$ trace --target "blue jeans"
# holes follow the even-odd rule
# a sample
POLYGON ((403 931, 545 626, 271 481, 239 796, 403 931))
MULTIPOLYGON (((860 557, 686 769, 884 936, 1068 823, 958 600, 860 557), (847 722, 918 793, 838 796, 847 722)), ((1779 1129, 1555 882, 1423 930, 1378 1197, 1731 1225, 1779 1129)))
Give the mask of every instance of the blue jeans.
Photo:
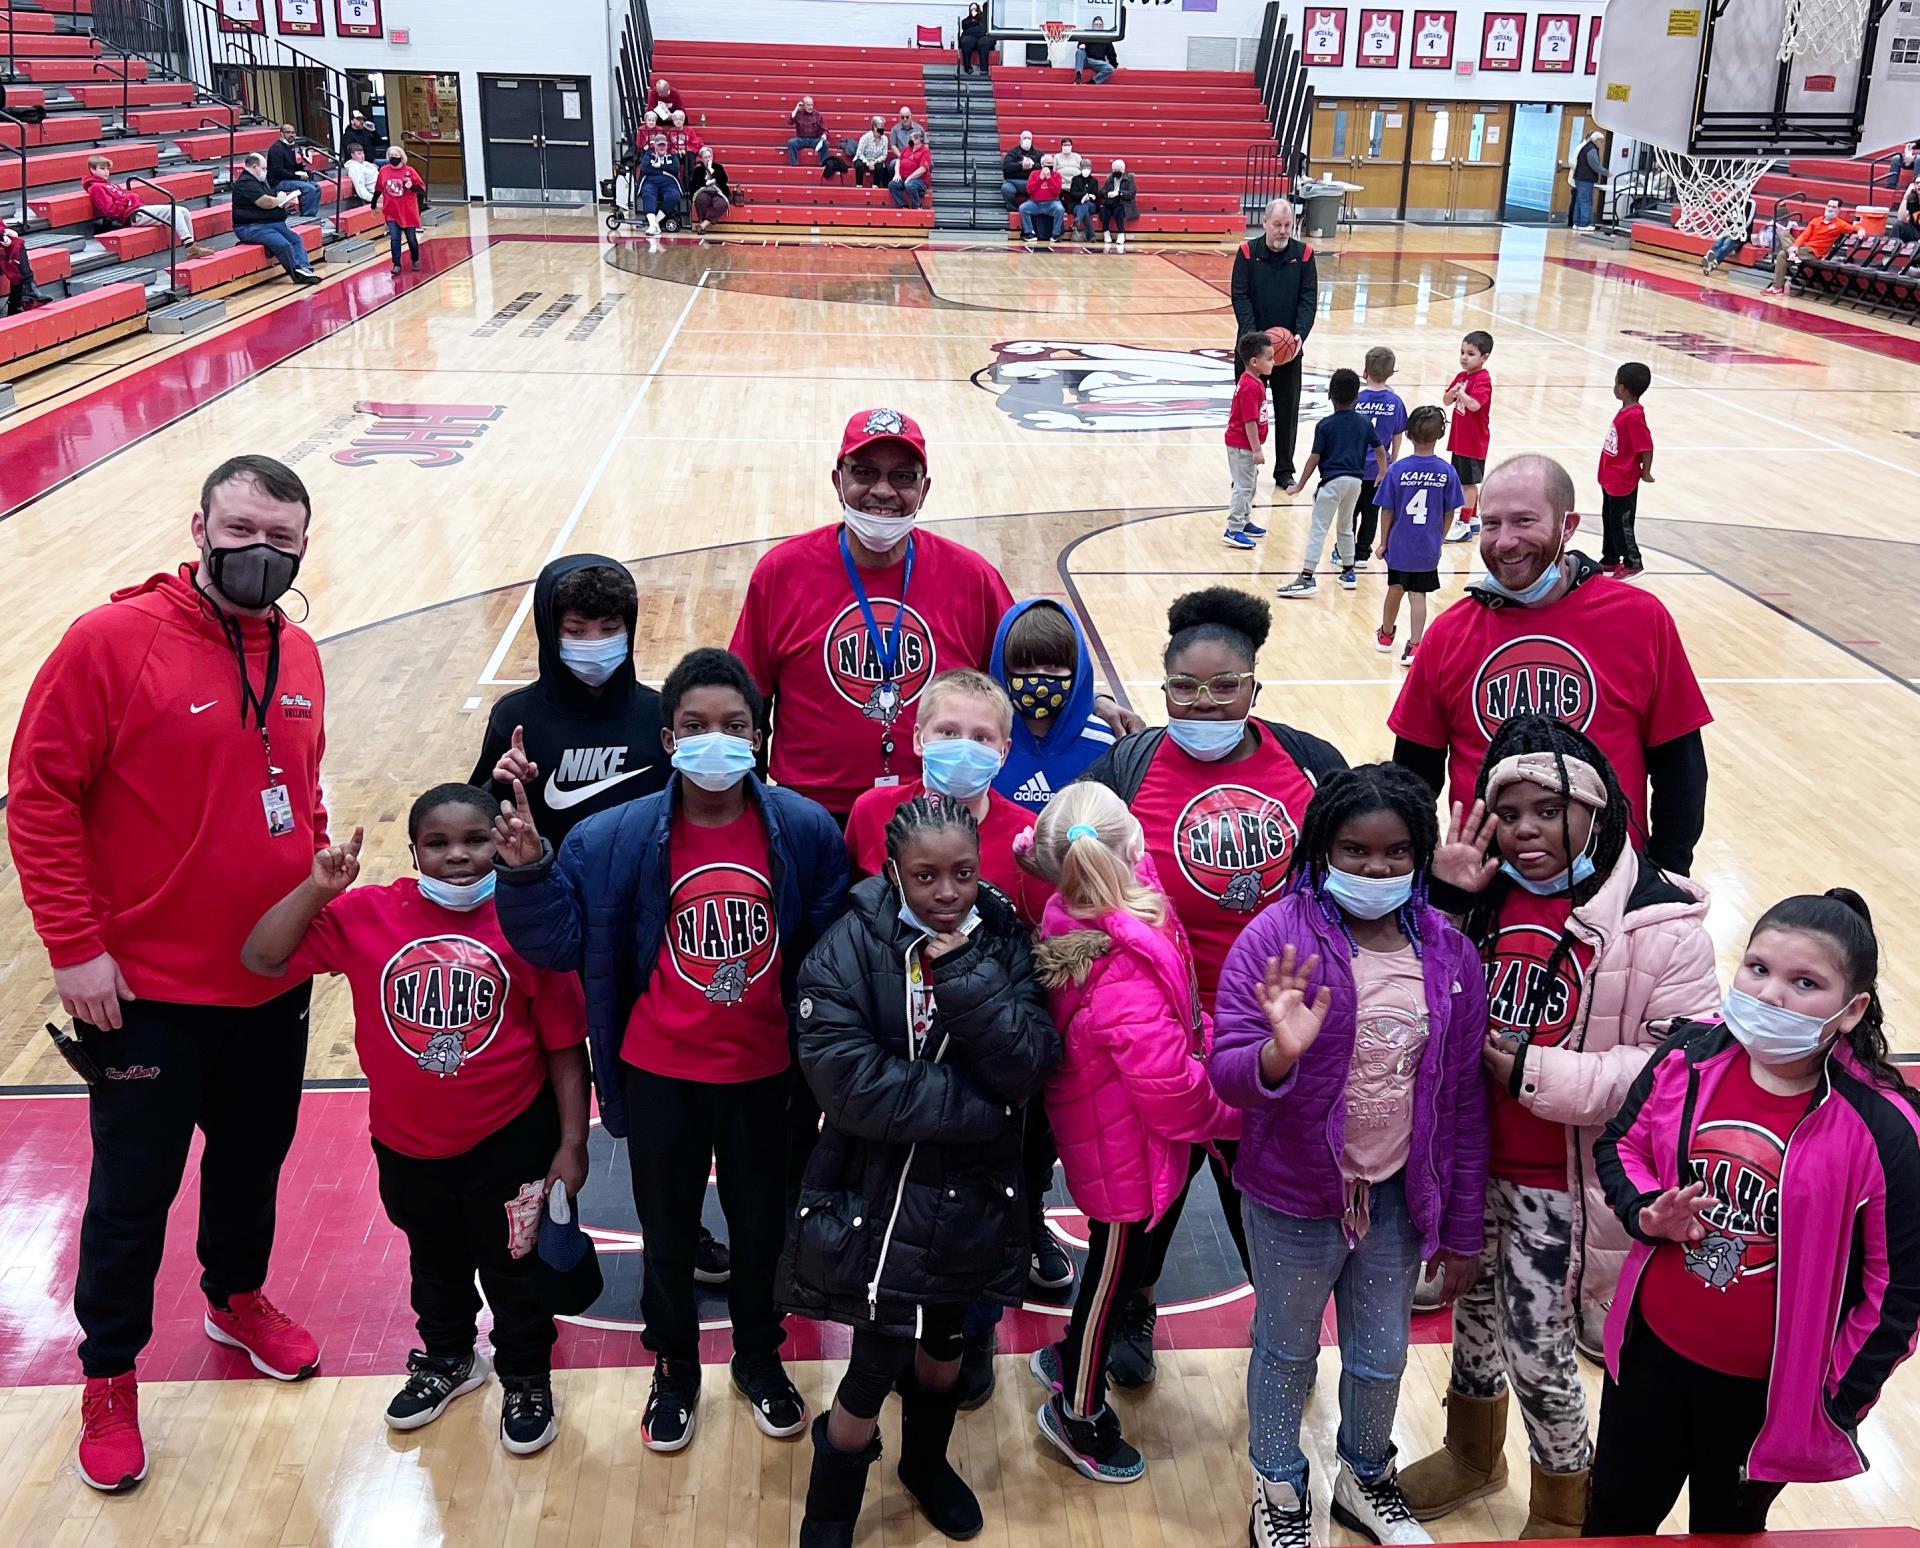
POLYGON ((926 183, 919 173, 905 180, 897 176, 889 184, 894 204, 898 207, 922 209, 926 183))
POLYGON ((1576 227, 1590 226, 1593 222, 1594 192, 1596 184, 1577 180, 1574 186, 1573 209, 1574 223, 1576 227))
POLYGON ((316 182, 303 179, 288 179, 276 185, 275 192, 297 191, 300 197, 299 212, 302 217, 311 217, 318 213, 321 201, 321 192, 316 182))
POLYGON ((1717 265, 1736 253, 1746 240, 1745 233, 1736 233, 1722 236, 1716 240, 1710 249, 1708 256, 1710 261, 1717 265))
POLYGON ((1075 73, 1077 81, 1081 73, 1091 68, 1094 74, 1094 84, 1102 84, 1114 73, 1116 66, 1103 59, 1095 59, 1089 62, 1085 45, 1077 45, 1075 56, 1075 73))
POLYGON ((1248 1381, 1251 1461, 1261 1476, 1305 1490, 1308 1462, 1299 1445, 1301 1419, 1317 1364, 1321 1320, 1330 1294, 1335 1304, 1341 1353, 1339 1455, 1363 1481, 1382 1476, 1393 1459, 1392 1430, 1407 1353, 1412 1302, 1419 1266, 1419 1237, 1406 1209, 1404 1172, 1371 1187, 1370 1227, 1358 1246, 1350 1246, 1340 1219, 1300 1219, 1271 1210, 1249 1197, 1244 1202, 1256 1300, 1248 1381))
POLYGON ((815 147, 818 159, 823 166, 827 158, 824 140, 797 136, 790 137, 787 143, 787 152, 790 165, 797 165, 798 152, 803 148, 815 147))
POLYGON ((292 233, 283 220, 256 224, 243 224, 234 229, 238 241, 262 246, 281 263, 289 275, 308 270, 310 266, 304 245, 298 236, 292 233))
POLYGON ((1096 206, 1096 200, 1090 195, 1081 200, 1075 211, 1075 220, 1081 224, 1085 238, 1089 242, 1093 241, 1096 206))
POLYGON ((1059 199, 1042 202, 1029 199, 1019 206, 1020 220, 1023 236, 1035 235, 1034 216, 1047 214, 1052 222, 1052 235, 1059 235, 1066 222, 1064 207, 1059 199))
POLYGON ((1017 210, 1025 200, 1026 186, 1024 181, 1009 179, 1004 179, 1002 186, 1003 200, 1008 210, 1017 210))
POLYGON ((641 202, 643 214, 652 215, 663 210, 670 214, 677 214, 682 206, 681 194, 678 184, 673 178, 663 175, 650 175, 643 178, 641 185, 641 202))
POLYGON ((420 255, 418 227, 404 228, 394 221, 387 221, 386 226, 390 244, 391 266, 397 271, 400 266, 403 236, 413 265, 417 269, 420 255))

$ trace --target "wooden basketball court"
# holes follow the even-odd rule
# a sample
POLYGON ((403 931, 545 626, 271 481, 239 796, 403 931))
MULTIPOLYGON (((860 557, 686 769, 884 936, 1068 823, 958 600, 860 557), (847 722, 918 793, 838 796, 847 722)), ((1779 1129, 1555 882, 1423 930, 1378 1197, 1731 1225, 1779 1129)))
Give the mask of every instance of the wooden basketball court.
MULTIPOLYGON (((993 558, 1017 594, 1054 593, 1081 609, 1115 689, 1156 720, 1165 606, 1181 590, 1226 582, 1267 595, 1296 568, 1309 505, 1263 505, 1263 552, 1224 549, 1229 251, 960 251, 901 245, 605 242, 593 218, 493 212, 439 227, 418 276, 368 265, 296 298, 270 288, 221 331, 170 345, 144 334, 23 383, 25 411, 0 431, 1 737, 10 738, 29 679, 75 614, 191 553, 186 527, 205 471, 239 450, 290 460, 314 492, 313 544, 301 576, 330 683, 327 800, 338 824, 366 823, 370 880, 405 869, 404 810, 422 788, 470 769, 491 698, 533 672, 529 582, 551 555, 593 549, 628 561, 642 587, 640 664, 656 680, 688 646, 725 642, 751 566, 770 542, 833 518, 829 470, 840 425, 857 407, 895 405, 926 427, 934 482, 924 518, 993 558)), ((1920 1057, 1913 748, 1920 745, 1919 554, 1906 518, 1920 474, 1920 335, 1538 230, 1369 228, 1322 254, 1323 313, 1307 349, 1308 409, 1323 412, 1325 374, 1387 344, 1408 406, 1439 400, 1467 329, 1494 334, 1494 457, 1543 451, 1569 466, 1589 513, 1617 364, 1647 362, 1658 481, 1640 502, 1647 585, 1673 609, 1713 709, 1710 812, 1696 867, 1726 968, 1755 915, 1785 892, 1857 886, 1882 921, 1890 1034, 1920 1057)), ((0 866, 0 1544, 790 1544, 797 1529, 808 1451, 761 1438, 713 1365, 694 1445, 670 1459, 641 1448, 637 1298, 561 1335, 562 1440, 524 1462, 496 1444, 497 1392, 405 1438, 380 1421, 410 1343, 403 1249, 371 1193, 346 994, 334 985, 317 995, 302 1135, 285 1175, 274 1296, 323 1336, 323 1375, 293 1388, 253 1379, 195 1331, 190 1192, 180 1202, 144 1384, 152 1478, 126 1498, 95 1495, 72 1470, 79 1397, 68 1302, 85 1170, 84 1104, 39 1027, 60 1011, 7 860, 0 866)), ((955 1445, 987 1511, 990 1544, 1229 1545, 1245 1535, 1245 1315, 1236 1274, 1211 1283, 1218 1243, 1191 1245, 1192 1320, 1170 1315, 1159 1383, 1120 1400, 1127 1431, 1150 1460, 1139 1487, 1102 1490, 1042 1454, 1022 1355, 1049 1326, 1044 1309, 1012 1321, 992 1404, 962 1421, 955 1445)), ((1384 578, 1377 564, 1356 591, 1276 603, 1261 709, 1332 738, 1355 761, 1384 756, 1398 668, 1372 648, 1384 578)), ((1875 1470, 1850 1484, 1789 1490, 1773 1514, 1776 1529, 1907 1527, 1920 1508, 1904 1442, 1920 1408, 1920 1375, 1904 1371, 1862 1434, 1875 1470)), ((1401 1407, 1402 1457, 1437 1443, 1448 1360, 1443 1324, 1416 1348, 1401 1407)), ((1508 1446, 1515 1487, 1436 1526, 1449 1539, 1510 1538, 1526 1514, 1518 1418, 1508 1446)), ((884 1467, 861 1543, 937 1542, 884 1467)), ((830 1395, 844 1344, 803 1329, 793 1374, 812 1404, 830 1395)), ((1328 1352, 1308 1423, 1316 1473, 1331 1478, 1337 1355, 1328 1352)), ((586 1217, 625 1194, 624 1159, 597 1139, 586 1217)), ((1458 599, 1473 556, 1456 547, 1440 603, 1458 599)))

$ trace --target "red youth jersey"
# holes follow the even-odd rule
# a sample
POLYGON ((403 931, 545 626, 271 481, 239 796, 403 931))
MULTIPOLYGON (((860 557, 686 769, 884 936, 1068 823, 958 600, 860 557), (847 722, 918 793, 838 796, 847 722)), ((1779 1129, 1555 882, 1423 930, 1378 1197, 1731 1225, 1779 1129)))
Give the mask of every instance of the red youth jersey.
POLYGON ((375 181, 379 212, 383 218, 404 228, 417 228, 421 223, 418 196, 428 191, 427 183, 413 166, 384 163, 378 171, 375 181))
MULTIPOLYGON (((980 875, 1009 896, 1023 924, 1036 929, 1052 888, 1019 867, 1012 852, 1013 840, 1033 825, 1033 814, 996 791, 989 790, 987 816, 980 826, 981 860, 980 875)), ((874 787, 858 798, 849 817, 845 834, 851 867, 856 876, 880 875, 886 856, 885 829, 898 807, 924 792, 924 781, 917 779, 895 787, 874 787)))
POLYGON ((1452 378, 1448 387, 1463 386, 1466 394, 1480 404, 1479 410, 1470 410, 1456 401, 1451 410, 1448 446, 1451 452, 1466 457, 1484 458, 1488 456, 1490 445, 1490 421, 1493 386, 1489 372, 1483 368, 1470 373, 1461 370, 1452 378))
POLYGON ((1249 721, 1259 740, 1254 753, 1235 762, 1207 762, 1193 758, 1168 735, 1161 741, 1130 809, 1144 827, 1148 852, 1192 946, 1203 1005, 1211 1015, 1219 976, 1231 946, 1252 916, 1280 893, 1315 786, 1263 724, 1249 721))
POLYGON ((794 788, 838 815, 850 812, 856 798, 885 774, 916 778, 920 768, 912 747, 918 697, 933 674, 950 667, 988 668, 999 620, 1013 603, 1000 573, 980 554, 922 528, 912 538, 913 571, 902 613, 903 563, 859 571, 883 643, 891 639, 896 615, 901 619, 894 679, 885 682, 881 659, 844 566, 837 523, 790 538, 764 555, 754 570, 729 649, 741 659, 764 694, 777 700, 769 770, 775 782, 794 788), (883 753, 883 739, 894 743, 890 757, 883 753))
POLYGON ((409 1156, 434 1160, 465 1153, 527 1109, 548 1081, 544 1051, 578 1046, 586 1037, 584 994, 577 975, 534 968, 505 943, 491 900, 468 912, 448 910, 424 898, 415 879, 407 876, 382 887, 355 888, 334 898, 311 925, 287 967, 288 980, 328 972, 346 977, 354 1004, 356 1054, 369 1083, 369 1128, 376 1141, 409 1156))
POLYGON ((1263 446, 1269 437, 1272 411, 1268 383, 1250 370, 1242 374, 1232 399, 1224 440, 1228 446, 1252 451, 1245 430, 1246 423, 1257 423, 1260 441, 1263 446))
POLYGON ((1619 496, 1632 493, 1641 479, 1641 455, 1654 449, 1644 410, 1637 402, 1621 408, 1610 425, 1600 454, 1598 480, 1604 493, 1619 496))
POLYGON ((1469 803, 1490 738, 1507 719, 1526 712, 1551 713, 1590 736, 1610 760, 1631 807, 1636 844, 1647 832, 1646 750, 1700 729, 1713 720, 1671 616, 1657 598, 1638 588, 1596 574, 1550 605, 1489 607, 1469 597, 1447 608, 1428 628, 1388 722, 1393 733, 1424 746, 1449 750, 1448 800, 1469 803))
POLYGON ((1731 1065, 1704 1104, 1689 1144, 1687 1182, 1704 1182, 1712 1205, 1701 1217, 1707 1233, 1697 1244, 1666 1243, 1656 1249, 1641 1278, 1637 1304, 1655 1336, 1689 1360, 1732 1376, 1763 1379, 1769 1376, 1775 1335, 1781 1173, 1788 1137, 1809 1106, 1810 1094, 1776 1095, 1755 1083, 1747 1059, 1731 1065))
MULTIPOLYGON (((1514 1033, 1529 1043, 1552 1047, 1562 1042, 1581 1016, 1594 954, 1591 947, 1575 940, 1563 955, 1551 983, 1545 981, 1546 970, 1572 908, 1569 894, 1542 898, 1514 884, 1502 904, 1496 938, 1485 956, 1490 1031, 1514 1033)), ((1491 1082, 1489 1169, 1493 1176, 1525 1186, 1564 1190, 1568 1187, 1566 1130, 1562 1124, 1539 1117, 1498 1082, 1491 1082)))
POLYGON ((761 813, 751 801, 741 816, 721 827, 701 826, 677 812, 670 828, 669 853, 672 869, 667 926, 650 978, 630 1014, 620 1054, 627 1063, 659 1076, 726 1085, 780 1074, 789 1064, 789 1027, 781 990, 781 942, 771 879, 770 847, 761 813))

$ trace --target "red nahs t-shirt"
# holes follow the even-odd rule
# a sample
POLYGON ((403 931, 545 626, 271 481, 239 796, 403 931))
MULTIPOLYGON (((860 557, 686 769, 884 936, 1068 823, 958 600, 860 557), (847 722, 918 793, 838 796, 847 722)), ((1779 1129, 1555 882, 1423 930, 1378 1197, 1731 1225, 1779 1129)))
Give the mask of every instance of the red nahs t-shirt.
MULTIPOLYGON (((1013 856, 1013 840, 1033 825, 1033 814, 996 791, 990 791, 987 817, 980 825, 981 877, 1009 895, 1023 924, 1036 928, 1052 888, 1020 868, 1013 856)), ((857 876, 880 875, 886 856, 885 828, 899 806, 924 792, 924 782, 917 779, 895 787, 875 787, 857 799, 844 831, 852 869, 857 876)))
POLYGON ((1663 1243, 1654 1252, 1640 1281, 1637 1305, 1653 1334, 1681 1355, 1713 1370, 1740 1377, 1767 1378, 1774 1346, 1781 1175, 1788 1137, 1809 1106, 1809 1093, 1781 1096, 1759 1088, 1745 1058, 1733 1061, 1699 1112, 1688 1151, 1688 1181, 1704 1181, 1713 1206, 1701 1217, 1708 1233, 1698 1244, 1663 1243))
POLYGON ((417 169, 409 165, 384 163, 376 174, 375 186, 378 197, 378 210, 385 220, 405 228, 417 228, 421 224, 419 196, 427 192, 427 184, 417 169))
POLYGON ((1470 410, 1457 402, 1451 407, 1448 447, 1453 454, 1483 459, 1488 456, 1490 447, 1490 421, 1493 386, 1489 371, 1481 369, 1470 373, 1463 371, 1456 373, 1448 387, 1463 386, 1465 394, 1480 404, 1479 410, 1470 410))
MULTIPOLYGON (((934 673, 954 666, 986 670, 1000 619, 1013 603, 1000 573, 978 553, 922 528, 913 535, 913 569, 901 625, 895 680, 884 685, 881 662, 845 568, 837 524, 789 538, 765 555, 754 570, 730 646, 764 693, 776 699, 770 769, 772 777, 842 816, 885 773, 909 780, 920 772, 912 744, 919 695, 934 673), (882 756, 883 736, 895 744, 890 760, 882 756)), ((905 574, 905 560, 883 569, 859 571, 883 642, 891 638, 905 574)))
POLYGON ((788 1020, 781 992, 781 947, 766 828, 758 808, 750 802, 742 815, 724 826, 707 828, 676 813, 669 831, 670 886, 667 927, 650 978, 630 1013, 620 1054, 626 1062, 656 1075, 721 1085, 761 1079, 784 1072, 790 1060, 788 1020))
POLYGON ((410 1157, 438 1159, 465 1153, 526 1110, 548 1081, 543 1051, 573 1047, 586 1039, 584 995, 577 975, 534 968, 505 943, 491 900, 468 912, 449 910, 427 900, 412 877, 381 886, 358 887, 336 896, 315 919, 286 967, 289 980, 332 972, 347 978, 354 1005, 356 1054, 369 1084, 369 1126, 374 1140, 410 1157))
POLYGON ((1315 786, 1262 723, 1252 721, 1259 742, 1254 753, 1236 762, 1207 762, 1193 758, 1168 735, 1160 742, 1131 809, 1144 828, 1149 855, 1192 945, 1202 1000, 1210 1014, 1225 955, 1251 918, 1280 892, 1315 786))
MULTIPOLYGON (((1537 1008, 1529 1012, 1570 913, 1570 895, 1540 897, 1514 884, 1502 904, 1496 937, 1486 958, 1489 1029, 1516 1033, 1534 1045, 1557 1046, 1581 1016, 1593 958, 1592 948, 1576 940, 1564 955, 1537 1008)), ((1524 1186, 1563 1190, 1569 1187, 1565 1125, 1539 1117, 1497 1082, 1491 1082, 1489 1170, 1493 1176, 1524 1186)))
POLYGON ((1225 436, 1225 445, 1244 450, 1252 450, 1245 431, 1245 424, 1256 423, 1259 428, 1260 443, 1264 446, 1270 434, 1272 411, 1268 382, 1249 370, 1242 374, 1233 396, 1225 436))
POLYGON ((1470 597, 1450 606, 1429 626, 1388 721, 1391 731, 1416 743, 1448 750, 1448 800, 1469 803, 1490 738, 1508 718, 1525 713, 1551 713, 1590 736, 1610 760, 1632 810, 1635 843, 1645 841, 1647 785, 1645 750, 1700 729, 1713 720, 1671 616, 1656 598, 1634 586, 1596 575, 1545 607, 1487 606, 1470 597))
POLYGON ((1600 454, 1598 480, 1604 493, 1617 496, 1631 495, 1640 481, 1641 454, 1653 451, 1653 443, 1643 407, 1636 402, 1620 408, 1610 426, 1600 454))

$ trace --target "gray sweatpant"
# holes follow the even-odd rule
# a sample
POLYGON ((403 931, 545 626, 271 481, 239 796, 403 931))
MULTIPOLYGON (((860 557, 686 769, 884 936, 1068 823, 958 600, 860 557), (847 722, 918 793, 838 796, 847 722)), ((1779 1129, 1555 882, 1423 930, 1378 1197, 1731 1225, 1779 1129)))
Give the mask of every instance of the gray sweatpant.
POLYGON ((1226 448, 1231 478, 1231 495, 1227 518, 1228 530, 1239 531, 1248 524, 1253 499, 1257 488, 1258 465, 1253 450, 1230 445, 1226 448))
POLYGON ((1343 570, 1352 567, 1355 543, 1355 517, 1361 481, 1358 477, 1344 476, 1323 481, 1316 493, 1306 551, 1299 569, 1304 573, 1311 573, 1318 568, 1330 525, 1335 529, 1334 553, 1337 564, 1343 570))

